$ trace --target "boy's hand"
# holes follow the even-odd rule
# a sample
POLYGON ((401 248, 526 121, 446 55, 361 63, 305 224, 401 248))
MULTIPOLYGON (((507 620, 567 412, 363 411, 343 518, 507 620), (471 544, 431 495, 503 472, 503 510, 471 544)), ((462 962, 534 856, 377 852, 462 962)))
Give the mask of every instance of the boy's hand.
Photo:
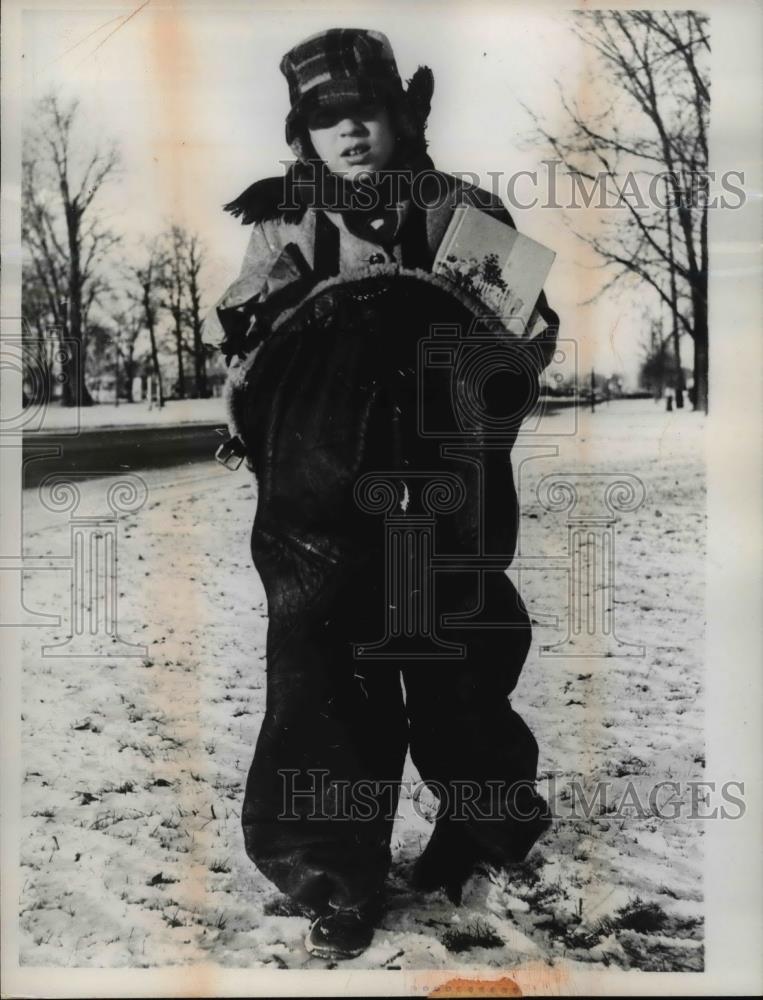
POLYGON ((216 311, 218 319, 225 335, 219 346, 228 366, 233 357, 245 357, 257 344, 262 338, 261 324, 258 322, 257 307, 259 303, 259 293, 239 305, 226 307, 218 306, 216 311))

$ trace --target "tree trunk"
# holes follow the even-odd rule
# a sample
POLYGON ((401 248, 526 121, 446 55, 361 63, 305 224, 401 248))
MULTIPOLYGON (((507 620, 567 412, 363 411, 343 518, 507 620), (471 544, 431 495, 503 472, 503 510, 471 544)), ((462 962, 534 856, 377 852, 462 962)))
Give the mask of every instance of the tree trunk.
POLYGON ((680 349, 679 322, 676 275, 676 265, 674 252, 671 208, 667 209, 666 216, 666 225, 668 240, 668 252, 670 260, 670 303, 672 326, 672 336, 676 367, 675 384, 676 407, 680 409, 684 407, 684 385, 680 349))
POLYGON ((73 350, 64 367, 66 378, 62 400, 64 406, 75 406, 88 407, 94 404, 85 382, 86 357, 82 326, 82 280, 80 264, 80 248, 79 217, 75 208, 65 197, 67 231, 69 248, 68 289, 68 313, 67 336, 72 342, 73 350))
POLYGON ((75 407, 80 405, 80 398, 79 387, 84 386, 84 372, 85 360, 83 354, 81 341, 77 344, 76 339, 72 337, 69 319, 68 303, 64 302, 61 309, 62 319, 61 353, 62 359, 61 365, 63 378, 61 393, 61 404, 65 407, 75 407))
POLYGON ((159 364, 157 344, 155 330, 155 316, 150 299, 151 291, 151 277, 150 273, 147 282, 143 287, 144 303, 144 307, 146 322, 149 332, 153 372, 156 378, 157 383, 158 401, 158 407, 162 408, 164 404, 164 398, 162 376, 159 364))
POLYGON ((152 361, 153 371, 157 379, 158 401, 158 407, 162 408, 164 404, 164 398, 162 376, 158 358, 158 353, 155 332, 155 326, 152 320, 148 323, 149 329, 152 361))
POLYGON ((693 329, 694 351, 694 395, 693 404, 695 411, 708 412, 709 408, 709 360, 707 299, 700 289, 692 296, 694 319, 693 329))
POLYGON ((135 365, 132 357, 128 355, 123 364, 123 368, 125 375, 126 400, 129 404, 134 402, 133 389, 133 385, 135 365))
POLYGON ((182 330, 181 321, 178 315, 175 318, 175 330, 176 350, 178 370, 178 397, 185 400, 185 381, 183 355, 182 330))
POLYGON ((196 393, 198 398, 206 398, 207 394, 206 365, 206 358, 201 333, 201 322, 194 315, 193 330, 194 352, 194 360, 196 393))
POLYGON ((709 412, 709 366, 707 320, 705 316, 704 329, 700 331, 699 324, 695 324, 694 350, 694 409, 705 413, 709 412))
POLYGON ((684 408, 684 395, 685 387, 680 348, 680 338, 677 321, 674 321, 672 334, 674 354, 676 367, 675 386, 675 404, 677 409, 684 408))
POLYGON ((203 326, 203 321, 201 313, 201 302, 197 279, 197 273, 193 266, 191 269, 189 279, 189 287, 191 303, 191 318, 193 337, 194 368, 196 393, 198 398, 206 398, 208 392, 206 366, 206 356, 202 338, 203 326))

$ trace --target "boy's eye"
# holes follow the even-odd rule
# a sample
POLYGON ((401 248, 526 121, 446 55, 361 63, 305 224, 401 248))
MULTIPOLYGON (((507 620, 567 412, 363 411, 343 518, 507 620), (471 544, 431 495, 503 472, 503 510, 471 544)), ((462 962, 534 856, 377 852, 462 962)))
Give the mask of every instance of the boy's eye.
POLYGON ((317 109, 309 113, 307 120, 308 128, 315 130, 329 128, 346 118, 362 120, 367 120, 377 117, 379 110, 378 105, 371 103, 361 105, 357 105, 341 108, 317 109))
POLYGON ((308 127, 311 129, 322 129, 331 127, 340 120, 340 116, 336 110, 318 110, 310 113, 308 117, 308 127))

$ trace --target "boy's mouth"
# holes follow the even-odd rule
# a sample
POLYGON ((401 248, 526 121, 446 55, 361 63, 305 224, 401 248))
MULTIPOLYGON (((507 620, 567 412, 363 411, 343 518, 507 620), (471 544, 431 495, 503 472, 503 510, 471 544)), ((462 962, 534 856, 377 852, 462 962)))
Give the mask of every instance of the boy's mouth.
POLYGON ((356 143, 342 150, 341 157, 352 164, 361 164, 366 162, 371 147, 366 143, 356 143))

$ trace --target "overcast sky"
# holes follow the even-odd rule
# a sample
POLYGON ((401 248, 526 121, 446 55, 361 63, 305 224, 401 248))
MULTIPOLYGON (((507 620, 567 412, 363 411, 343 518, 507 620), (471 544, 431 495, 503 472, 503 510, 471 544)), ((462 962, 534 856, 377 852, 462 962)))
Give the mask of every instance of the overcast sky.
MULTIPOLYGON (((124 167, 121 180, 102 193, 99 204, 130 245, 158 231, 172 218, 199 232, 210 250, 210 295, 218 296, 238 271, 248 232, 219 208, 255 179, 283 172, 280 161, 291 157, 282 130, 289 104, 286 84, 277 67, 283 53, 302 38, 327 26, 373 27, 389 35, 404 80, 422 63, 431 66, 436 80, 428 137, 435 166, 448 172, 475 171, 490 185, 489 171, 501 171, 501 192, 505 199, 507 177, 520 170, 536 170, 547 151, 527 143, 530 127, 523 102, 552 122, 561 115, 556 79, 562 82, 568 97, 586 99, 588 63, 564 16, 523 11, 513 6, 448 8, 414 3, 356 7, 356 12, 268 10, 255 2, 243 8, 188 3, 159 8, 151 2, 126 19, 130 9, 107 5, 83 11, 32 10, 24 14, 24 99, 27 106, 49 91, 80 99, 89 137, 115 137, 121 146, 124 167)), ((578 340, 584 365, 635 374, 646 322, 633 299, 610 298, 591 308, 578 305, 598 288, 603 272, 588 269, 595 261, 568 231, 558 210, 537 207, 526 210, 511 209, 519 229, 553 248, 559 254, 547 285, 548 298, 562 317, 562 336, 578 340)), ((515 189, 523 199, 533 197, 526 178, 515 189)))

